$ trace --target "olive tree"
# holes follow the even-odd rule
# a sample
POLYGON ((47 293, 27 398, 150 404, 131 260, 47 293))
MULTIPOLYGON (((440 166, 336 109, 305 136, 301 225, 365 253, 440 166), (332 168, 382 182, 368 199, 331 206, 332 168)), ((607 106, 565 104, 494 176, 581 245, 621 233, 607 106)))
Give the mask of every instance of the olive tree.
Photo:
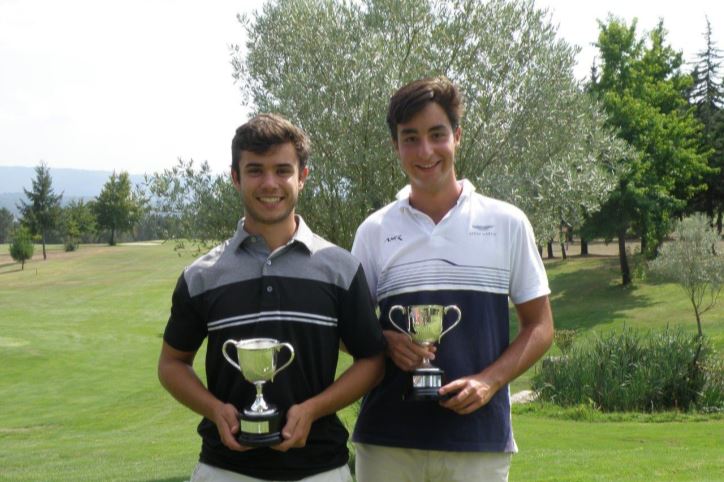
POLYGON ((679 284, 684 290, 692 305, 696 319, 699 337, 703 335, 701 319, 702 315, 715 306, 724 285, 724 255, 718 248, 719 237, 715 230, 710 226, 707 217, 702 214, 697 214, 676 224, 672 241, 663 245, 657 258, 651 262, 651 267, 654 272, 679 284))
POLYGON ((531 1, 423 0, 374 0, 352 1, 310 0, 272 0, 250 16, 239 16, 248 42, 232 47, 232 62, 244 101, 259 112, 279 112, 306 130, 312 138, 311 172, 298 210, 327 238, 348 247, 358 224, 367 214, 392 200, 405 181, 395 158, 385 122, 388 98, 402 84, 421 77, 445 75, 459 85, 465 97, 466 112, 462 121, 463 139, 456 158, 457 174, 471 180, 482 193, 512 202, 528 213, 541 241, 550 239, 557 231, 562 219, 574 221, 585 210, 595 210, 614 186, 619 173, 614 162, 627 147, 605 129, 598 105, 585 94, 572 75, 576 50, 558 38, 546 12, 536 9, 531 1))

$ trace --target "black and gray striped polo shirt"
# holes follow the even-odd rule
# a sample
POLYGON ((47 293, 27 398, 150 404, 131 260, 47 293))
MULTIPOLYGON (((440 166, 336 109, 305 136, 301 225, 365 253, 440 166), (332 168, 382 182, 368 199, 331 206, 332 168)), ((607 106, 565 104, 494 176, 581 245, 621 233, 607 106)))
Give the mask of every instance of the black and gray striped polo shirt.
MULTIPOLYGON (((171 313, 163 338, 173 348, 184 351, 196 351, 207 338, 206 373, 208 389, 220 400, 231 403, 241 410, 253 401, 256 390, 222 356, 222 345, 226 340, 265 337, 291 343, 297 353, 294 362, 263 387, 266 400, 284 410, 325 390, 334 380, 340 340, 355 358, 369 357, 381 352, 385 345, 360 263, 347 252, 311 232, 301 217, 297 217, 298 228, 290 242, 270 253, 263 238, 250 235, 244 230, 242 219, 234 236, 187 267, 179 279, 173 295, 171 313)), ((203 418, 198 428, 203 440, 201 462, 259 478, 294 480, 338 467, 347 462, 347 432, 334 414, 320 419, 313 424, 305 447, 283 453, 265 448, 239 453, 228 450, 221 442, 213 421, 203 418)))

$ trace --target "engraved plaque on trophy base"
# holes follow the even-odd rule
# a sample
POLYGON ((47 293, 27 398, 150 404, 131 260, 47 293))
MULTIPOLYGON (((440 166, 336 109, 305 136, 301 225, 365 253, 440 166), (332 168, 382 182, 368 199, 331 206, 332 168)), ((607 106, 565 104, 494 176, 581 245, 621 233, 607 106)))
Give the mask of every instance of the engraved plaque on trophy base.
POLYGON ((276 445, 282 442, 283 438, 281 434, 281 430, 283 426, 283 418, 279 412, 268 414, 257 414, 245 410, 240 416, 240 429, 236 439, 241 445, 251 447, 263 447, 276 445))

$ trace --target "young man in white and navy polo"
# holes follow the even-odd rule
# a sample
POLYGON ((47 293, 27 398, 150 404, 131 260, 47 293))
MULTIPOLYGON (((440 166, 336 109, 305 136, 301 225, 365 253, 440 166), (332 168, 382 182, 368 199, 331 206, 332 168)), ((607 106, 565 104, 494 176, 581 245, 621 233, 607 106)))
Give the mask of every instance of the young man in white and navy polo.
POLYGON ((531 227, 525 215, 515 206, 477 194, 471 182, 455 178, 454 156, 460 142, 462 105, 457 88, 445 77, 415 81, 403 87, 391 98, 387 119, 395 150, 410 184, 399 193, 397 200, 371 215, 359 228, 351 251, 363 264, 372 296, 378 304, 388 354, 385 379, 363 401, 353 438, 357 447, 356 467, 358 482, 387 481, 507 481, 511 456, 517 449, 512 432, 508 383, 526 370, 544 354, 552 342, 553 321, 548 298, 550 290, 531 227), (422 304, 457 305, 463 314, 460 323, 445 336, 436 350, 426 350, 392 327, 387 317, 392 305, 409 306, 422 304), (434 364, 444 370, 448 382, 440 388, 441 402, 415 402, 403 400, 410 374, 426 356, 434 357, 434 364), (511 344, 509 337, 508 298, 515 304, 521 328, 511 344))

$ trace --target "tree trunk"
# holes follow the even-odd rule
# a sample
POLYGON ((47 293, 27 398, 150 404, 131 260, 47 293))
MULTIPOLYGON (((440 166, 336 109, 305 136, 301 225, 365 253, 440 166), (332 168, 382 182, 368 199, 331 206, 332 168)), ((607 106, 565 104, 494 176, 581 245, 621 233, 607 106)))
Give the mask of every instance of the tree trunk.
POLYGON ((691 296, 690 300, 691 300, 695 313, 697 323, 698 333, 700 340, 703 335, 703 333, 701 323, 701 319, 698 307, 695 301, 694 296, 691 296))
POLYGON ((550 240, 547 244, 547 251, 548 259, 554 259, 555 257, 553 251, 553 242, 551 241, 550 240))
POLYGON ((717 216, 717 231, 720 236, 722 233, 722 227, 724 214, 724 210, 720 209, 717 216))
POLYGON ((111 235, 109 243, 109 245, 114 246, 115 246, 115 227, 112 227, 111 230, 111 235))
POLYGON ((46 248, 46 235, 44 230, 42 233, 42 243, 43 259, 46 260, 47 260, 46 248))
POLYGON ((618 234, 618 241, 620 264, 621 271, 622 277, 622 282, 623 286, 628 286, 631 282, 631 275, 629 266, 627 258, 625 240, 625 229, 621 229, 618 234))
POLYGON ((582 237, 580 241, 581 247, 581 256, 588 256, 589 254, 588 248, 588 244, 587 240, 582 237))
POLYGON ((566 247, 564 242, 562 242, 560 244, 562 253, 562 257, 565 261, 567 258, 566 247))

